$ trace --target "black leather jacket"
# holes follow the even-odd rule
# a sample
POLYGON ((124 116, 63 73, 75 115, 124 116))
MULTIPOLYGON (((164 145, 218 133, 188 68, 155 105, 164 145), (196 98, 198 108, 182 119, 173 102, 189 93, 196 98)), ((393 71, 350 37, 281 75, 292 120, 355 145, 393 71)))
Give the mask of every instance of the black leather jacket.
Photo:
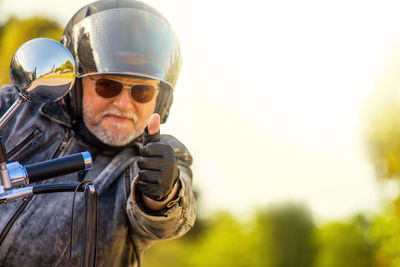
MULTIPOLYGON (((185 146, 172 136, 162 135, 162 140, 169 143, 174 149, 180 171, 180 184, 179 197, 161 214, 151 214, 145 211, 136 199, 135 192, 135 183, 138 170, 136 164, 138 157, 139 142, 118 152, 106 151, 91 146, 74 131, 68 115, 59 102, 45 104, 25 103, 0 131, 0 135, 4 137, 9 160, 16 160, 24 165, 78 152, 88 151, 92 154, 94 167, 86 173, 76 173, 48 180, 45 183, 93 180, 99 196, 98 216, 97 266, 140 266, 142 254, 153 241, 181 236, 193 226, 195 218, 195 202, 192 190, 192 174, 190 168, 192 159, 185 146)), ((84 197, 82 193, 77 194, 74 225, 72 259, 69 259, 69 241, 72 197, 73 193, 59 193, 55 194, 36 195, 27 201, 19 201, 0 205, 0 266, 79 266, 83 221, 84 197)), ((0 88, 0 113, 3 114, 11 105, 17 96, 16 91, 11 85, 0 88)))

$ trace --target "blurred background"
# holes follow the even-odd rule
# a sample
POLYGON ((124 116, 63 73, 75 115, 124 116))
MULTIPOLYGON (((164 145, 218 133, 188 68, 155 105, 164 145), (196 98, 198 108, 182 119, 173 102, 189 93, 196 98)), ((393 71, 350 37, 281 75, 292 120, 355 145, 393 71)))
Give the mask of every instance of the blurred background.
MULTIPOLYGON (((166 16, 180 38, 183 55, 183 67, 174 96, 174 101, 168 121, 160 131, 174 135, 184 142, 193 155, 194 187, 197 195, 198 217, 195 228, 183 238, 158 243, 145 253, 144 266, 265 266, 278 267, 311 266, 315 267, 400 266, 400 21, 398 1, 361 1, 351 0, 323 1, 311 0, 299 1, 171 0, 144 0, 166 16)), ((9 63, 14 52, 25 41, 38 37, 48 37, 59 40, 66 23, 78 9, 93 1, 81 0, 57 1, 0 0, 0 84, 9 83, 9 63)))

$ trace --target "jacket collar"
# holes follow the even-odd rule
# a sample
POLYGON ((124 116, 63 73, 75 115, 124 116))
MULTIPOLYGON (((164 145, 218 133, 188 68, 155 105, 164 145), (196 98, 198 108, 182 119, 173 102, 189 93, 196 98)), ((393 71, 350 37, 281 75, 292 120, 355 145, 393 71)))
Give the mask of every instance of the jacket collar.
POLYGON ((67 112, 64 107, 59 100, 58 102, 53 102, 42 104, 39 110, 40 114, 45 117, 59 124, 72 128, 72 120, 70 116, 67 112))

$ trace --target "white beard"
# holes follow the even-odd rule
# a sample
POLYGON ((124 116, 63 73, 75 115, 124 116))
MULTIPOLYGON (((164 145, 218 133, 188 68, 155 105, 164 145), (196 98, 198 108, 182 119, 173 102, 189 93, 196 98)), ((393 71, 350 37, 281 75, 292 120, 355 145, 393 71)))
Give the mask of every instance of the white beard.
MULTIPOLYGON (((88 128, 99 140, 108 145, 115 146, 121 146, 125 145, 134 140, 137 136, 136 131, 134 130, 128 134, 124 136, 115 136, 109 131, 104 129, 99 125, 95 125, 97 126, 87 126, 88 128)), ((113 125, 116 129, 120 129, 122 125, 118 123, 113 124, 113 125)))
MULTIPOLYGON (((87 123, 90 121, 88 118, 93 112, 87 106, 83 105, 83 119, 86 126, 99 140, 108 145, 115 146, 123 146, 129 143, 134 140, 138 136, 139 136, 141 132, 138 133, 137 129, 133 129, 132 131, 127 134, 122 136, 113 134, 113 131, 103 128, 100 123, 102 121, 95 123, 87 123)), ((107 115, 116 115, 131 118, 133 123, 136 124, 138 119, 135 113, 129 112, 122 112, 116 109, 111 110, 106 110, 102 112, 101 117, 102 118, 107 115)), ((124 124, 115 122, 111 125, 117 130, 124 128, 124 124)))

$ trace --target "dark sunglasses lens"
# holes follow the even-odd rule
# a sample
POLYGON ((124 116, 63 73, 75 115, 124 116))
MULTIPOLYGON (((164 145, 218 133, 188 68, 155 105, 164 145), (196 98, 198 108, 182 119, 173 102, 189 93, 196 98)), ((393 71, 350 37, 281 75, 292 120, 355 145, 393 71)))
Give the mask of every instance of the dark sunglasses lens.
POLYGON ((96 81, 95 89, 98 95, 105 98, 111 98, 117 96, 121 91, 123 87, 123 84, 119 82, 110 80, 105 78, 101 78, 96 81))
POLYGON ((133 85, 131 90, 132 98, 136 101, 140 103, 145 103, 151 101, 154 96, 156 89, 153 85, 133 85))

